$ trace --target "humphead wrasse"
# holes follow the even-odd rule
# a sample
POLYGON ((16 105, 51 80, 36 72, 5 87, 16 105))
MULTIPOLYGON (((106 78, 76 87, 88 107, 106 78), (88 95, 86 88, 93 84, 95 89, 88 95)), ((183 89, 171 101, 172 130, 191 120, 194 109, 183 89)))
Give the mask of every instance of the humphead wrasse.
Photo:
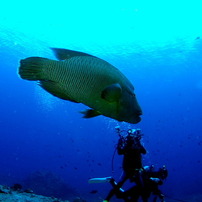
POLYGON ((119 121, 123 121, 134 124, 140 122, 142 111, 138 103, 134 92, 134 88, 130 81, 115 67, 103 60, 94 56, 81 52, 64 49, 52 48, 56 56, 59 61, 40 57, 30 57, 20 61, 19 74, 22 79, 38 81, 41 87, 53 95, 59 98, 77 103, 82 103, 91 108, 83 112, 85 118, 89 118, 101 115, 107 116, 119 121))

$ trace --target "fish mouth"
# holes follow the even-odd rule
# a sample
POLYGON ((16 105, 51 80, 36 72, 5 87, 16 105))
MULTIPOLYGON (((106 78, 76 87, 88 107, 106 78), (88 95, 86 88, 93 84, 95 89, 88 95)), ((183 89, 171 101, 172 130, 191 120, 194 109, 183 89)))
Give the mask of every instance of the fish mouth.
POLYGON ((143 114, 142 111, 140 111, 135 115, 140 116, 143 114))
POLYGON ((140 112, 136 113, 134 117, 136 117, 134 119, 134 123, 139 123, 142 119, 140 116, 142 115, 142 111, 138 111, 140 112))
POLYGON ((125 119, 118 120, 122 122, 123 121, 133 124, 136 124, 140 122, 142 118, 139 116, 137 116, 137 113, 136 115, 132 117, 129 119, 127 119, 123 120, 125 119))
POLYGON ((138 116, 135 121, 135 123, 138 123, 143 119, 139 116, 138 116))

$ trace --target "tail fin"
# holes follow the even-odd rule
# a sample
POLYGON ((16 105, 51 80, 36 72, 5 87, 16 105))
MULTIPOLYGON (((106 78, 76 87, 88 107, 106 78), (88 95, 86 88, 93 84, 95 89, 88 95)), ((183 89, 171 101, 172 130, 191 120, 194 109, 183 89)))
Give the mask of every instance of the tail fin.
POLYGON ((19 74, 22 79, 31 80, 37 80, 46 79, 44 78, 43 77, 44 74, 43 71, 45 63, 44 62, 49 59, 38 57, 30 57, 20 61, 19 74))

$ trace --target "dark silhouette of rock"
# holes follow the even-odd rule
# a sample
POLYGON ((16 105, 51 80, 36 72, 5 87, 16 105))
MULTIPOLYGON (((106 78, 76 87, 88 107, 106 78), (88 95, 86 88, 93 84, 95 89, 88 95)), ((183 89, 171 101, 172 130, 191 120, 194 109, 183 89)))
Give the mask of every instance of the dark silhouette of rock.
POLYGON ((72 196, 75 196, 75 191, 68 185, 64 182, 57 176, 51 172, 49 171, 38 171, 31 173, 24 181, 24 185, 27 189, 31 189, 35 192, 34 193, 46 196, 53 196, 57 198, 66 199, 67 199, 72 196))

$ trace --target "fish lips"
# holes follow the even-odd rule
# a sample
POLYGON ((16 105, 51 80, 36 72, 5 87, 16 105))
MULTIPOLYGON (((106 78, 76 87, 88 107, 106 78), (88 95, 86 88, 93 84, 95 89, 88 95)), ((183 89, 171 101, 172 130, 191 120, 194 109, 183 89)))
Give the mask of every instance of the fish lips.
POLYGON ((136 113, 134 115, 134 113, 130 115, 126 116, 125 117, 124 119, 123 117, 121 121, 127 122, 132 124, 136 124, 140 122, 142 119, 140 116, 142 115, 142 112, 140 112, 136 113))
POLYGON ((139 110, 135 112, 132 117, 131 123, 135 124, 139 123, 142 119, 140 116, 142 115, 142 110, 139 110))
POLYGON ((135 122, 134 121, 135 124, 140 122, 142 119, 140 116, 137 116, 135 122))

